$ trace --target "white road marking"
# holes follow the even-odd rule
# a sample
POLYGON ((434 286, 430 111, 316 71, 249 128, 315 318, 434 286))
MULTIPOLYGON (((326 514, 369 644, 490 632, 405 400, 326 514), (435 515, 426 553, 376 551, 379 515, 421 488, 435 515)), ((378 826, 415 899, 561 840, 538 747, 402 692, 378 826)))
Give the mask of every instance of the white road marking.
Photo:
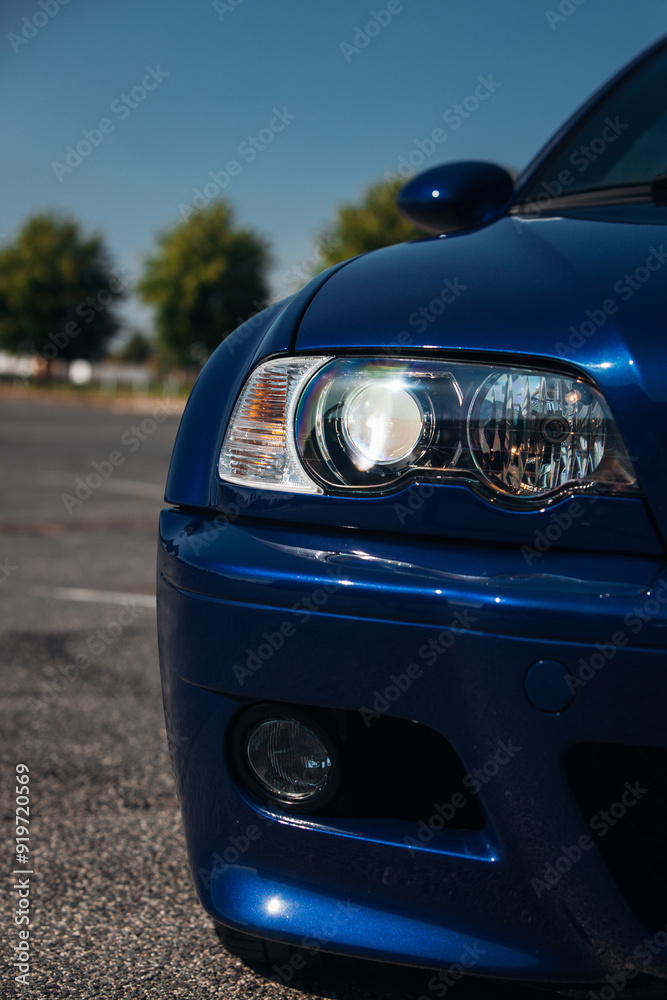
POLYGON ((105 591, 83 588, 56 587, 50 586, 36 586, 31 589, 36 596, 49 597, 57 599, 95 603, 121 604, 126 603, 141 607, 154 609, 156 605, 156 599, 154 595, 128 593, 105 591))

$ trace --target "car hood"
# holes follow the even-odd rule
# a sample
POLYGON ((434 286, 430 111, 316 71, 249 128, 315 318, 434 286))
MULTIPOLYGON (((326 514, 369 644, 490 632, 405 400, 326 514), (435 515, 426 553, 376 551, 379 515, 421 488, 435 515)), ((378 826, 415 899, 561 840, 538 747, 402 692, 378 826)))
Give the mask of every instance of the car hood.
POLYGON ((654 401, 667 400, 667 344, 664 307, 667 284, 667 225, 644 225, 608 220, 604 221, 562 217, 550 218, 507 217, 482 230, 393 246, 358 257, 332 275, 308 306, 298 331, 296 346, 299 351, 360 348, 385 348, 395 356, 417 349, 437 349, 451 356, 477 351, 564 360, 588 372, 601 386, 639 383, 654 401))
POLYGON ((435 350, 451 359, 484 352, 497 359, 530 362, 533 357, 574 365, 592 377, 607 398, 652 511, 667 538, 666 448, 663 429, 667 424, 667 338, 665 334, 665 292, 667 288, 667 227, 663 211, 656 209, 643 215, 662 224, 638 224, 629 211, 607 211, 605 220, 576 217, 506 217, 485 229, 390 247, 356 258, 335 273, 321 286, 302 317, 295 341, 298 351, 342 351, 362 348, 398 357, 416 350, 435 350))

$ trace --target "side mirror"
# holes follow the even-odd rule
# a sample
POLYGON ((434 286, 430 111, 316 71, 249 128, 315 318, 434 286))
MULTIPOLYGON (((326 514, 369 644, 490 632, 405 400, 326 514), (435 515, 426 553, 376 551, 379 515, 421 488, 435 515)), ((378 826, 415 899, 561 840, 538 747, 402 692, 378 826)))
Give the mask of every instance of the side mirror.
POLYGON ((473 228, 492 221, 502 215, 514 189, 514 180, 507 170, 497 165, 481 161, 457 161, 432 168, 417 175, 400 190, 397 196, 397 206, 402 215, 415 225, 435 235, 473 228))

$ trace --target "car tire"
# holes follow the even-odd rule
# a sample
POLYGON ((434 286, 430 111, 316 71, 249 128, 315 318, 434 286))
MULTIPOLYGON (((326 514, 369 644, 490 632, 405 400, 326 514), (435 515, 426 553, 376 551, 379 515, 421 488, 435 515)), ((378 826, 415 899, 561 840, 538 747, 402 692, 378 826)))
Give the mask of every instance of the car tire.
MULTIPOLYGON (((215 922, 215 930, 224 947, 233 955, 250 964, 269 965, 279 963, 288 963, 292 955, 300 950, 289 945, 250 935, 215 922)), ((314 956, 309 956, 311 962, 314 956)))

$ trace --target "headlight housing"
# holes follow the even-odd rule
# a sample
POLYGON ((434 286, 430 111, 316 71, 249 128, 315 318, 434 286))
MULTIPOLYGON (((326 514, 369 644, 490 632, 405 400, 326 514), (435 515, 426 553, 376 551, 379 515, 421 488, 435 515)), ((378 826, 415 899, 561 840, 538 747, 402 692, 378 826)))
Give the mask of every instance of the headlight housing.
POLYGON ((488 499, 519 508, 552 502, 576 491, 637 495, 638 487, 634 470, 606 401, 596 388, 579 376, 543 369, 422 359, 295 357, 266 361, 250 375, 234 410, 220 455, 219 474, 225 482, 298 492, 374 495, 395 491, 414 481, 463 482, 488 499))

